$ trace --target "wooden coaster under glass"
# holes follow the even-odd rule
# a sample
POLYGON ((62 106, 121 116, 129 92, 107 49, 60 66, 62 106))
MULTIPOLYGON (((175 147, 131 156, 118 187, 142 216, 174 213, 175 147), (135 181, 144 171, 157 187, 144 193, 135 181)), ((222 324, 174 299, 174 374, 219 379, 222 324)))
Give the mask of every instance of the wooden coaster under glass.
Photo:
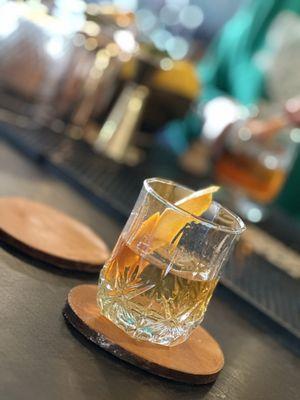
POLYGON ((224 358, 223 353, 219 345, 207 331, 201 327, 197 327, 186 341, 176 346, 168 347, 144 341, 139 341, 132 338, 107 319, 101 315, 96 299, 97 291, 97 285, 79 285, 69 292, 63 315, 70 324, 89 340, 120 359, 156 375, 176 381, 194 384, 204 384, 214 382, 224 365, 224 358))

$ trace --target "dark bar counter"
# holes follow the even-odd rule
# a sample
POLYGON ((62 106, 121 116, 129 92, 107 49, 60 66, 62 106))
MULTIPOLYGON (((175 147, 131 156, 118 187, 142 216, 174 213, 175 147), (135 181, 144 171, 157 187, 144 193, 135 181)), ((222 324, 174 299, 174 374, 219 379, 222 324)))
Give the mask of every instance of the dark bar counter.
MULTIPOLYGON (((97 277, 82 273, 65 272, 23 255, 1 243, 0 258, 1 327, 0 332, 0 399, 11 400, 29 399, 116 400, 192 400, 196 399, 217 400, 295 400, 299 398, 300 380, 299 342, 288 336, 274 323, 222 286, 218 287, 209 307, 204 325, 214 336, 222 346, 225 356, 225 366, 215 384, 196 387, 173 382, 153 376, 121 361, 92 345, 66 324, 62 316, 62 310, 69 289, 78 284, 96 282, 97 277)), ((92 227, 112 248, 122 227, 121 223, 94 205, 67 184, 54 177, 5 143, 0 141, 0 196, 17 195, 26 196, 49 204, 77 218, 92 227)))

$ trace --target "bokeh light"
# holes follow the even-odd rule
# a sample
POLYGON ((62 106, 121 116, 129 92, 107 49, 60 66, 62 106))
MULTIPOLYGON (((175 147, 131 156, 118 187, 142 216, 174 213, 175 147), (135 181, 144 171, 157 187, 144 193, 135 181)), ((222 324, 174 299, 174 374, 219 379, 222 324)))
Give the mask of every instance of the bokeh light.
POLYGON ((168 53, 173 59, 178 60, 183 59, 187 54, 189 49, 189 45, 187 41, 183 37, 177 36, 172 36, 171 38, 167 40, 166 45, 166 49, 168 53))
POLYGON ((189 4, 191 2, 188 0, 166 0, 166 4, 169 4, 173 6, 178 6, 176 7, 180 8, 189 4))
POLYGON ((188 5, 181 10, 179 16, 179 20, 184 27, 188 29, 195 29, 199 27, 202 24, 203 20, 203 13, 200 7, 195 5, 188 5))
POLYGON ((95 23, 97 22, 90 21, 86 21, 85 25, 84 26, 84 32, 90 36, 95 36, 99 35, 101 29, 100 28, 99 24, 95 23))
POLYGON ((178 17, 179 11, 178 7, 175 7, 171 5, 167 5, 163 7, 162 7, 159 14, 160 19, 161 23, 166 24, 164 25, 170 26, 175 25, 178 21, 178 17))
POLYGON ((300 143, 300 130, 299 128, 295 128, 291 130, 290 135, 291 140, 296 143, 300 143))
POLYGON ((85 42, 85 37, 84 35, 80 33, 76 33, 73 38, 73 44, 77 47, 83 46, 85 42))
POLYGON ((241 140, 245 142, 250 140, 252 137, 252 133, 250 129, 245 126, 241 128, 240 128, 238 132, 238 135, 240 139, 241 140))
POLYGON ((262 212, 259 208, 253 207, 249 209, 247 213, 247 219, 252 222, 255 223, 261 221, 263 214, 262 216, 262 212))
POLYGON ((264 160, 264 164, 268 169, 275 170, 278 166, 278 160, 275 156, 271 155, 267 155, 264 160))
POLYGON ((63 56, 64 52, 64 42, 61 36, 54 36, 50 38, 46 44, 45 47, 46 52, 53 58, 57 59, 63 56))
POLYGON ((97 39, 93 38, 87 38, 85 41, 85 42, 84 46, 86 50, 91 51, 95 50, 98 46, 98 42, 97 39))
POLYGON ((114 34, 114 39, 115 41, 122 51, 129 53, 133 53, 136 50, 137 44, 133 35, 129 30, 117 30, 114 34))
POLYGON ((135 11, 137 8, 138 4, 138 0, 113 0, 113 4, 117 7, 123 11, 127 11, 127 12, 131 11, 135 11))
POLYGON ((166 44, 171 38, 172 40, 172 34, 168 31, 164 29, 157 29, 150 35, 151 39, 155 45, 159 50, 166 50, 166 44))
POLYGON ((160 62, 160 66, 162 70, 166 71, 170 70, 174 67, 174 63, 173 62, 170 58, 166 57, 164 58, 162 58, 160 62))
POLYGON ((138 29, 142 32, 146 33, 152 31, 155 26, 157 19, 153 12, 147 9, 141 9, 137 11, 136 16, 136 20, 138 29))
POLYGON ((19 26, 19 20, 20 10, 19 10, 17 5, 13 3, 8 3, 1 7, 0 24, 0 38, 4 38, 10 36, 19 26))

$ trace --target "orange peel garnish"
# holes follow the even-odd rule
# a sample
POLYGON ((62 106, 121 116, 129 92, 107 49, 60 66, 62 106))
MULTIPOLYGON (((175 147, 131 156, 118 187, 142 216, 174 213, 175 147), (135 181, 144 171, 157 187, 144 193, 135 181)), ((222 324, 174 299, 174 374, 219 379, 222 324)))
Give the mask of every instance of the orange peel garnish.
POLYGON ((138 230, 133 240, 133 244, 145 239, 151 237, 151 244, 150 246, 152 251, 164 245, 173 243, 174 246, 180 241, 180 232, 184 227, 187 224, 193 221, 197 223, 197 217, 202 215, 210 206, 213 198, 213 193, 219 190, 219 186, 211 186, 194 192, 190 195, 176 202, 175 205, 190 214, 180 213, 176 210, 170 207, 165 209, 162 214, 158 212, 154 214, 144 221, 138 230))

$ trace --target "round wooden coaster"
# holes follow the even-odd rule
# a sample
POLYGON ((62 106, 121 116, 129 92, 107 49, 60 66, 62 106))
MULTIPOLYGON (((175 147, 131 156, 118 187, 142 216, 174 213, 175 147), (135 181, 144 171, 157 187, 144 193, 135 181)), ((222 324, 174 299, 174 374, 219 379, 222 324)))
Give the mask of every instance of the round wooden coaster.
POLYGON ((10 244, 32 256, 60 267, 75 270, 81 270, 89 272, 99 272, 100 266, 105 262, 109 255, 109 251, 105 243, 88 227, 74 219, 44 204, 38 203, 25 198, 11 197, 0 198, 0 239, 10 244))
POLYGON ((154 374, 170 379, 187 383, 200 384, 209 383, 215 381, 224 364, 224 356, 217 342, 201 327, 196 328, 188 340, 183 343, 173 347, 162 346, 143 341, 137 341, 129 336, 107 319, 100 314, 96 301, 97 285, 80 285, 69 291, 68 298, 63 313, 67 321, 88 339, 107 351, 119 358, 154 374))

